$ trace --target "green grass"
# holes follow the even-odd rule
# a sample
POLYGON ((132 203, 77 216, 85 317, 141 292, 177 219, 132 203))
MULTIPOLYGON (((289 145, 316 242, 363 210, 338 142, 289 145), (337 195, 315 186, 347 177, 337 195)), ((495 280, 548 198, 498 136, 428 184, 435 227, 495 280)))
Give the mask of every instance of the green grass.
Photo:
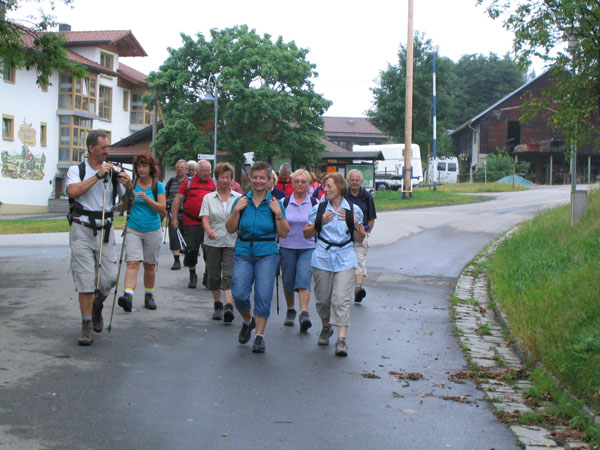
MULTIPOLYGON (((26 219, 0 220, 0 234, 19 234, 42 233, 67 232, 69 231, 69 225, 66 218, 52 219, 26 219)), ((114 223, 115 229, 122 229, 125 222, 125 217, 116 217, 114 223)))
POLYGON ((428 207, 472 203, 485 200, 483 198, 468 194, 518 191, 525 190, 523 186, 515 186, 514 190, 511 185, 496 183, 459 183, 455 184, 447 184, 439 186, 435 192, 432 188, 414 188, 411 198, 403 199, 401 191, 378 191, 375 196, 375 204, 378 211, 394 210, 406 208, 428 207))
POLYGON ((600 407, 600 190, 589 194, 587 213, 575 227, 570 226, 570 206, 556 208, 523 225, 521 229, 499 245, 491 260, 489 276, 492 282, 494 299, 506 312, 514 332, 528 351, 573 394, 587 402, 598 414, 600 407))

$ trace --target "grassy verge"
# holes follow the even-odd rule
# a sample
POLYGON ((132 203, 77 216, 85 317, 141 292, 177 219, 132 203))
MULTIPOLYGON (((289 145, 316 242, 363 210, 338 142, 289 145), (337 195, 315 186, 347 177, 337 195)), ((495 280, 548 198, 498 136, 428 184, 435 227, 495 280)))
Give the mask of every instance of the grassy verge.
MULTIPOLYGON (((67 232, 69 231, 69 225, 66 218, 60 218, 58 219, 26 219, 4 220, 0 221, 0 234, 19 234, 42 233, 67 232)), ((122 229, 125 222, 125 217, 115 217, 114 225, 116 229, 122 229)))
POLYGON ((511 185, 496 183, 475 183, 471 184, 465 183, 447 184, 439 186, 435 192, 432 188, 415 188, 411 197, 407 199, 401 199, 401 191, 391 191, 377 192, 375 196, 375 203, 377 211, 393 210, 406 208, 439 206, 470 203, 482 201, 481 197, 465 194, 518 191, 526 189, 521 186, 515 186, 514 190, 511 185))
POLYGON ((490 263, 489 275, 493 288, 493 295, 496 302, 500 303, 507 314, 513 330, 528 351, 575 396, 586 401, 596 412, 600 412, 600 282, 600 190, 590 193, 587 213, 573 229, 570 225, 570 206, 561 207, 550 211, 523 225, 517 233, 499 245, 490 263))

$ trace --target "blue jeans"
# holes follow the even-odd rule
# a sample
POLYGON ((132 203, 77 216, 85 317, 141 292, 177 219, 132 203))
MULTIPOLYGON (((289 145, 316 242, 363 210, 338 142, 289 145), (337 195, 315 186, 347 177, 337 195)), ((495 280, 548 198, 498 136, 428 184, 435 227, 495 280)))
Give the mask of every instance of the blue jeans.
POLYGON ((245 312, 251 310, 251 303, 250 298, 252 291, 252 287, 254 284, 254 316, 267 319, 269 318, 278 260, 278 254, 273 255, 259 256, 252 257, 236 255, 234 256, 232 280, 232 292, 236 307, 241 312, 245 312))
POLYGON ((289 294, 301 289, 311 290, 311 258, 315 248, 307 249, 294 249, 280 248, 282 277, 284 291, 289 294))

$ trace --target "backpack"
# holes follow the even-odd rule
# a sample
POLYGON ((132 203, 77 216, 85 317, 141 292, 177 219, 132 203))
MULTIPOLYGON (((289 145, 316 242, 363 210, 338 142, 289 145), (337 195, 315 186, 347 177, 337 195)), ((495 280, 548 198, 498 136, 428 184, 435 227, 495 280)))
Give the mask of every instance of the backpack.
POLYGON ((188 177, 188 182, 186 188, 186 192, 180 206, 180 211, 183 211, 183 214, 187 217, 194 221, 202 223, 202 219, 198 217, 195 217, 185 212, 184 208, 185 200, 187 197, 189 193, 190 189, 195 190, 205 190, 209 192, 214 192, 214 190, 209 189, 201 187, 197 187, 191 188, 191 184, 194 177, 195 176, 190 176, 192 177, 188 177))
MULTIPOLYGON (((284 198, 283 202, 284 210, 288 206, 290 201, 291 195, 284 198)), ((317 204, 318 203, 317 199, 311 196, 310 197, 311 205, 313 206, 317 204)))
POLYGON ((329 245, 326 248, 327 251, 332 246, 343 247, 349 243, 354 241, 353 232, 355 231, 353 206, 351 204, 349 209, 345 209, 346 212, 345 217, 346 224, 348 228, 349 238, 347 241, 340 243, 334 243, 327 240, 321 237, 322 223, 322 218, 326 208, 328 201, 324 201, 319 204, 314 225, 316 231, 318 239, 324 242, 329 245))
MULTIPOLYGON (((93 219, 100 218, 102 213, 95 211, 86 211, 77 200, 71 197, 68 198, 69 204, 69 209, 67 217, 70 226, 75 214, 81 215, 85 215, 93 219)), ((111 177, 113 190, 112 191, 112 205, 115 205, 117 194, 117 181, 116 172, 113 172, 113 176, 111 177)), ((78 166, 80 180, 83 181, 86 173, 86 162, 82 161, 78 166)), ((107 217, 113 217, 112 211, 104 215, 107 217)))

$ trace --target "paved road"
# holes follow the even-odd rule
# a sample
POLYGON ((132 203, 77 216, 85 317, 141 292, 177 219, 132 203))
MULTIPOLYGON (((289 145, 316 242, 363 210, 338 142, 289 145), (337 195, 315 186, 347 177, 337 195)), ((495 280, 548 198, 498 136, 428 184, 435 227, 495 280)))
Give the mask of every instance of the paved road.
MULTIPOLYGON (((79 325, 78 309, 69 268, 66 234, 0 238, 0 448, 178 448, 286 448, 517 449, 512 433, 497 421, 473 384, 455 384, 448 377, 467 366, 454 337, 447 299, 463 266, 488 242, 516 224, 555 204, 569 201, 569 186, 532 189, 524 192, 495 195, 479 204, 381 213, 371 238, 366 300, 352 307, 348 359, 333 357, 333 349, 316 346, 317 324, 304 336, 295 328, 282 327, 283 317, 273 309, 266 336, 267 352, 263 355, 252 354, 248 345, 238 345, 239 315, 231 327, 210 320, 212 299, 205 289, 185 289, 185 273, 168 271, 171 260, 167 248, 161 253, 157 312, 142 309, 142 291, 135 292, 134 312, 128 315, 116 307, 112 333, 96 335, 91 349, 75 346, 79 325), (422 374, 422 380, 397 381, 390 371, 422 374), (448 396, 465 402, 447 400, 448 396)), ((311 305, 312 319, 318 319, 311 305)))

